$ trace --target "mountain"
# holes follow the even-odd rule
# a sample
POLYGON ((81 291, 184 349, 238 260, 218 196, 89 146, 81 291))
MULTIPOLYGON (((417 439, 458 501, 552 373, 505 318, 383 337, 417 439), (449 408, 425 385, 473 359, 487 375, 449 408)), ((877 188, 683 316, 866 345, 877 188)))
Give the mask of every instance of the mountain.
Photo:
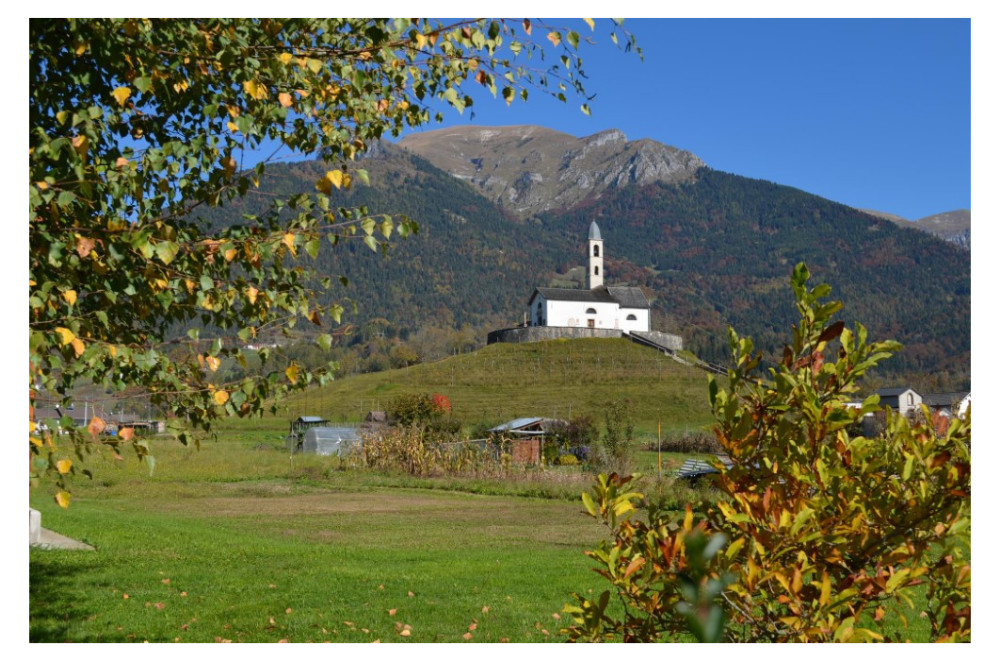
POLYGON ((622 131, 611 129, 583 138, 536 126, 485 127, 461 126, 411 134, 399 141, 399 146, 424 158, 435 166, 469 183, 483 195, 517 217, 526 218, 550 211, 568 208, 587 200, 595 200, 615 190, 659 182, 672 183, 693 182, 696 172, 706 164, 693 154, 650 140, 628 141, 622 131))
MULTIPOLYGON (((686 348, 712 363, 728 361, 727 325, 752 338, 767 355, 776 355, 796 318, 788 281, 793 266, 800 260, 845 303, 844 321, 864 323, 872 339, 893 338, 907 345, 880 373, 880 379, 937 391, 967 389, 970 375, 970 253, 927 234, 903 229, 891 222, 796 189, 713 170, 685 152, 662 146, 629 143, 619 134, 577 139, 547 130, 516 127, 485 139, 492 147, 471 149, 473 130, 423 133, 421 151, 456 170, 449 174, 409 148, 386 144, 372 150, 360 165, 369 171, 371 184, 338 193, 337 206, 367 206, 372 213, 405 213, 420 223, 420 233, 405 240, 394 238, 386 255, 374 254, 358 240, 323 247, 315 264, 326 277, 347 276, 352 286, 328 296, 355 298, 357 309, 344 318, 359 328, 335 357, 359 371, 388 368, 391 352, 407 348, 424 360, 480 346, 489 330, 520 324, 527 299, 536 286, 581 287, 588 225, 596 219, 604 236, 606 278, 608 283, 641 287, 651 301, 654 328, 683 336, 686 348), (510 186, 525 174, 540 187, 551 185, 554 200, 510 193, 510 186), (558 172, 580 181, 589 158, 594 170, 590 188, 572 187, 559 179, 558 172), (504 174, 492 178, 476 174, 478 168, 504 174), (435 147, 432 133, 446 140, 435 147)), ((215 223, 239 223, 242 213, 255 213, 276 195, 312 191, 328 166, 309 161, 271 166, 261 185, 238 205, 212 212, 215 223)))
POLYGON ((971 250, 971 211, 962 209, 932 215, 913 221, 894 215, 881 212, 862 210, 873 215, 890 220, 902 227, 918 229, 931 234, 967 250, 971 250))
POLYGON ((921 229, 966 249, 971 250, 971 211, 963 209, 937 214, 919 219, 913 223, 921 229))

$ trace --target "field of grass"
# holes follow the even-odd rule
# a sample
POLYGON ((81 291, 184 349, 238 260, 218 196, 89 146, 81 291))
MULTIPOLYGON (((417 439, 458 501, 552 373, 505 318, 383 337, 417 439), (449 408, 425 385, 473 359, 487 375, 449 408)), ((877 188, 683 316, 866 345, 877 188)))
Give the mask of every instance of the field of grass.
MULTIPOLYGON (((603 532, 583 511, 578 495, 588 489, 591 478, 575 466, 513 472, 505 481, 382 474, 346 469, 337 458, 299 455, 289 458, 277 430, 221 429, 218 441, 206 441, 199 451, 166 438, 153 438, 154 472, 130 457, 92 456, 87 464, 96 478, 74 482, 72 507, 63 511, 41 492, 32 493, 32 506, 42 511, 44 526, 94 546, 97 552, 34 550, 30 552, 30 641, 119 642, 305 641, 528 642, 559 641, 560 612, 572 593, 603 588, 583 550, 594 547, 603 532)), ((655 454, 641 453, 636 463, 655 468, 655 454)), ((682 458, 668 455, 666 467, 676 466, 682 458)))

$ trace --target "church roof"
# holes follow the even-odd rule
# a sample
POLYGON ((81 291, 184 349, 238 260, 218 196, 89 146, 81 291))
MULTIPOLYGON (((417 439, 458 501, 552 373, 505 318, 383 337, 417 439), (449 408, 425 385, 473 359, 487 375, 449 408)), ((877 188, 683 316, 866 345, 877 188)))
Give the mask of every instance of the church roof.
POLYGON ((592 221, 589 230, 589 235, 588 239, 593 240, 602 241, 602 239, 599 228, 595 221, 592 221))
POLYGON ((539 294, 549 301, 568 301, 579 302, 616 303, 625 308, 650 308, 649 301, 638 287, 602 287, 589 290, 561 288, 554 288, 538 287, 530 299, 529 303, 539 294))
POLYGON ((614 286, 606 288, 614 299, 624 308, 650 308, 650 302, 640 288, 636 287, 621 287, 614 286))

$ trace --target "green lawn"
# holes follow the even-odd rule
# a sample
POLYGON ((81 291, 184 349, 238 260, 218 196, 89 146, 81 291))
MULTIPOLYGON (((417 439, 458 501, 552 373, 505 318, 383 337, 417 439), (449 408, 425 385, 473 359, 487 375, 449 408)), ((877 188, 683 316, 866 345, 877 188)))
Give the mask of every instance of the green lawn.
POLYGON ((290 486, 284 482, 246 484, 203 483, 185 497, 158 498, 154 489, 140 497, 78 498, 67 512, 40 502, 45 525, 97 547, 97 552, 30 551, 30 641, 254 641, 382 641, 459 642, 467 632, 477 642, 559 640, 557 614, 572 592, 600 586, 581 551, 594 543, 602 533, 576 503, 564 500, 487 496, 419 489, 375 488, 365 490, 290 486))

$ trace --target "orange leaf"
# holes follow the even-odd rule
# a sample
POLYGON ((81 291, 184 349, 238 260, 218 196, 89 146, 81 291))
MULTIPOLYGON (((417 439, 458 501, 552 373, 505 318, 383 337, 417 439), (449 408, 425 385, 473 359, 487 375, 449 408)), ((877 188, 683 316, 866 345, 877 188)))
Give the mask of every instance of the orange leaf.
POLYGON ((78 338, 74 338, 71 342, 76 357, 80 357, 83 353, 85 349, 84 343, 78 338))
POLYGON ((95 245, 95 240, 77 236, 76 251, 81 258, 85 258, 89 256, 95 245))
POLYGON ((134 436, 134 429, 131 427, 120 428, 118 435, 120 438, 127 442, 131 441, 134 436))
POLYGON ((281 104, 284 107, 290 107, 292 104, 292 97, 288 92, 283 92, 278 95, 280 105, 281 104))
POLYGON ((94 416, 88 425, 88 430, 92 437, 96 437, 104 431, 106 427, 105 422, 101 418, 94 416))

